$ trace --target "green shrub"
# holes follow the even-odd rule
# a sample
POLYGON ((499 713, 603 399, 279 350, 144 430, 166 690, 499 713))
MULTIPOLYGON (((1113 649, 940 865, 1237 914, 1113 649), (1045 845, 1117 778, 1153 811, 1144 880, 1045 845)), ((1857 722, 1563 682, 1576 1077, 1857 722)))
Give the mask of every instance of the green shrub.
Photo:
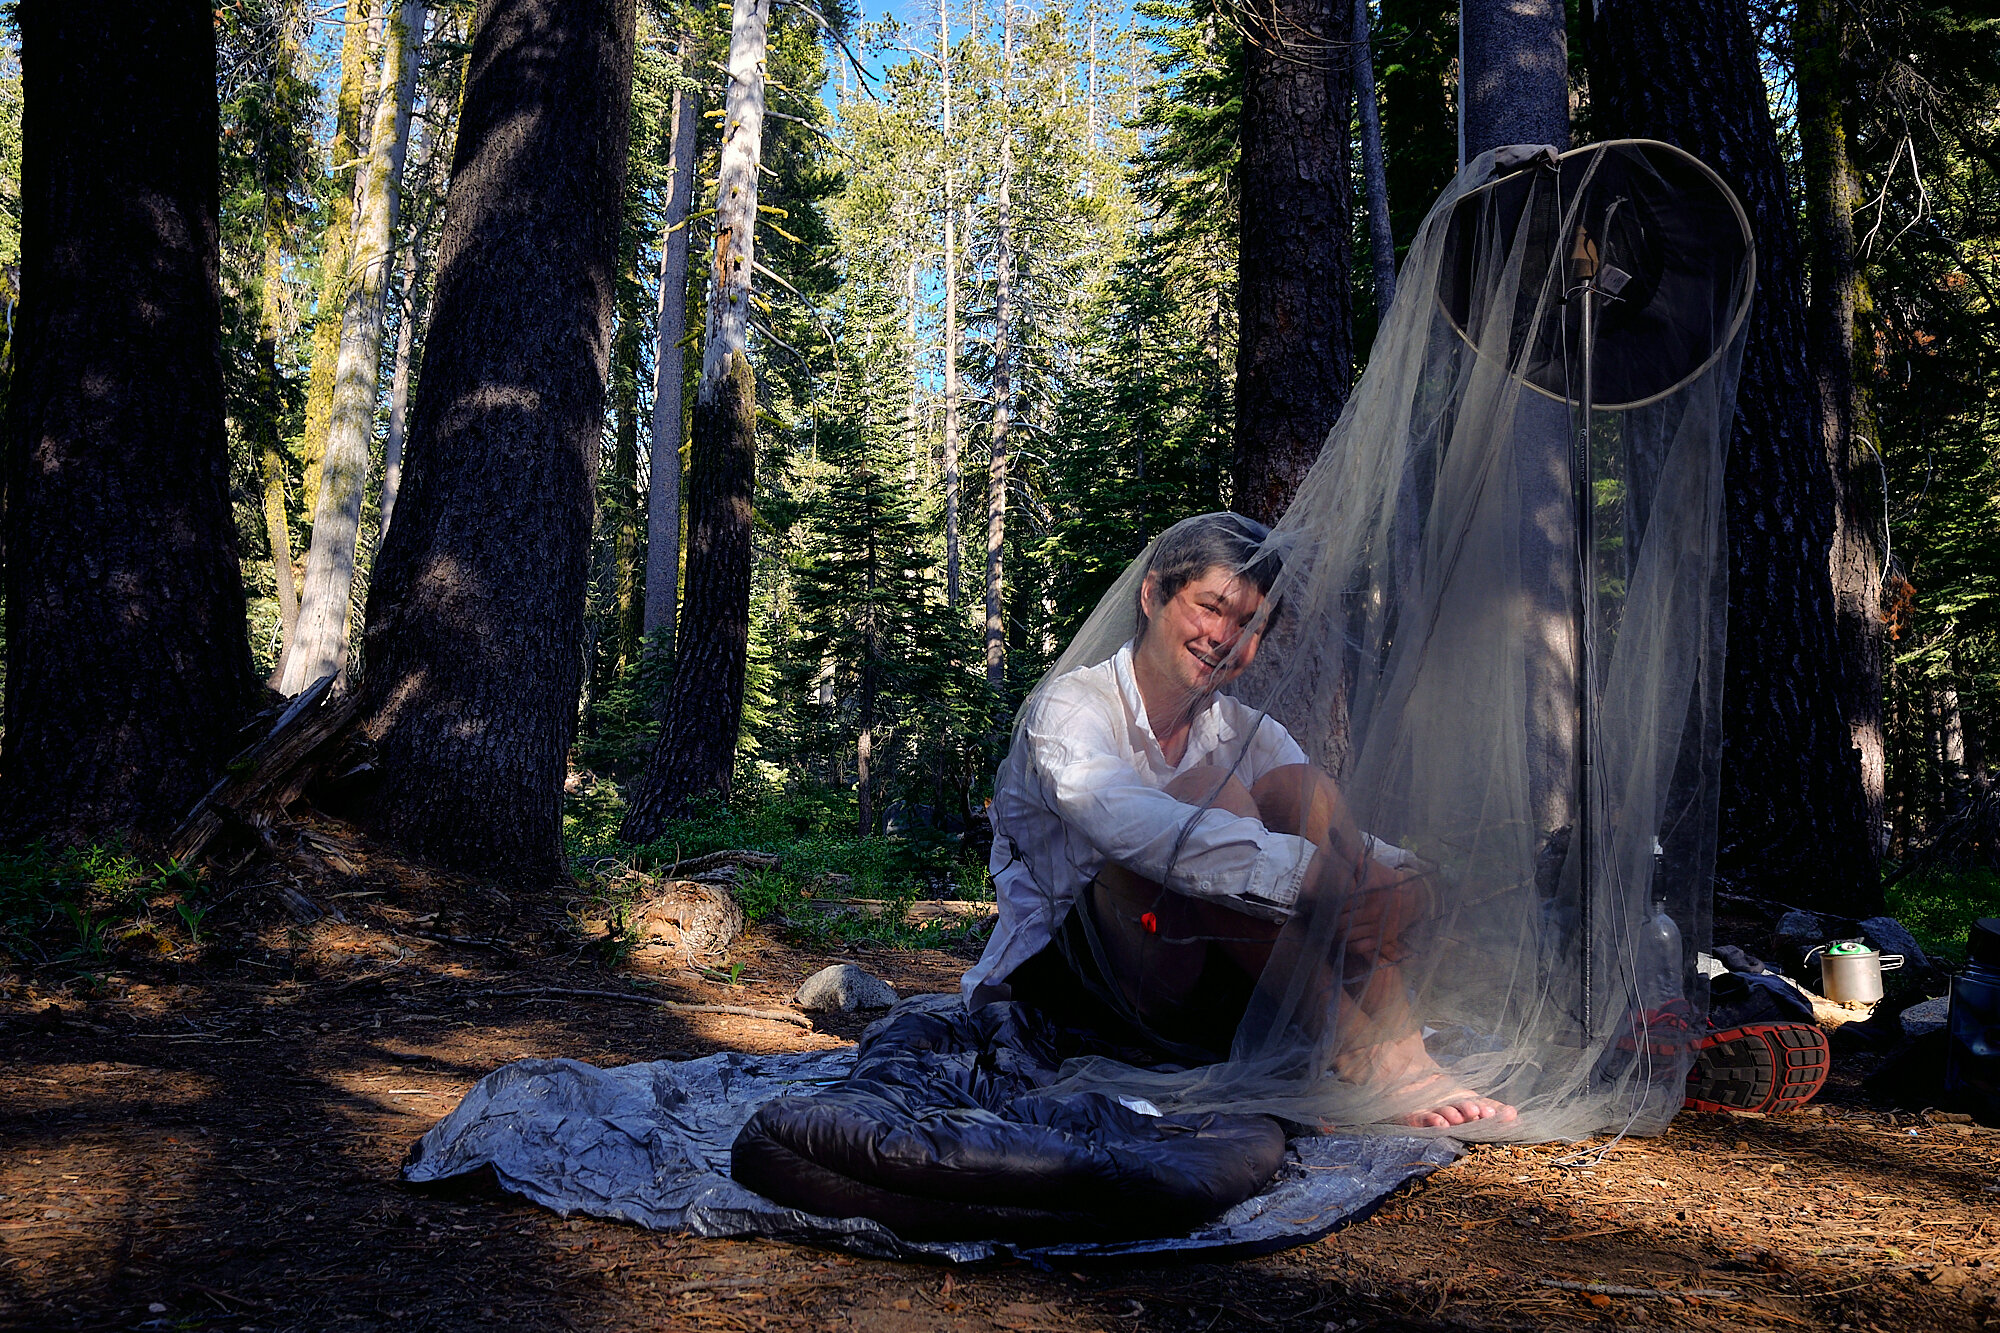
POLYGON ((1953 967, 1963 962, 1970 925, 1979 917, 2000 916, 2000 874, 1988 869, 1973 870, 1936 870, 1910 875, 1890 885, 1886 894, 1889 911, 1916 937, 1928 954, 1953 967))

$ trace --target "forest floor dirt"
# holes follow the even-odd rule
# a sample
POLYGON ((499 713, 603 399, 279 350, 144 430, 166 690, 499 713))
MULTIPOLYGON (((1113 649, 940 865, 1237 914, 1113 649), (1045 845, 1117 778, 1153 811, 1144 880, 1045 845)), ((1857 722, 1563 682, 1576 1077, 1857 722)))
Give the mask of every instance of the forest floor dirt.
MULTIPOLYGON (((779 1243, 708 1240, 553 1214, 515 1199, 419 1194, 397 1180, 406 1150, 486 1072, 521 1056, 566 1056, 608 1065, 733 1050, 791 1051, 851 1044, 867 1017, 815 1018, 813 1027, 524 991, 619 986, 575 941, 563 905, 363 863, 315 890, 347 917, 306 926, 244 910, 198 959, 118 960, 91 990, 16 971, 0 983, 0 1327, 45 1330, 669 1329, 1209 1333, 1219 1330, 1663 1328, 1897 1330, 2000 1329, 2000 1134, 1872 1103, 1845 1067, 1807 1113, 1771 1118, 1683 1115, 1663 1137, 1612 1146, 1486 1147, 1396 1194, 1373 1216, 1318 1242, 1257 1259, 1200 1263, 1177 1258, 1046 1271, 1020 1264, 972 1270, 879 1262, 779 1243)), ((688 972, 661 977, 659 994, 687 1001, 783 1008, 804 976, 832 961, 855 961, 905 993, 952 990, 966 959, 938 951, 868 949, 834 956, 801 950, 753 927, 731 951, 743 970, 731 986, 688 972)))

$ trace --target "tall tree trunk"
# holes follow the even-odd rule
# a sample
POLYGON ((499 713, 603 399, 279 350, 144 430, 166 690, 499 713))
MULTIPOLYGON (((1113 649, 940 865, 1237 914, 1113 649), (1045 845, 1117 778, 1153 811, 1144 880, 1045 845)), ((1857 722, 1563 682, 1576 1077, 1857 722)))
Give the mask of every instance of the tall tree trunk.
MULTIPOLYGON (((432 248, 426 245, 422 223, 412 227, 402 269, 402 285, 398 295, 399 327, 391 380, 390 407, 384 446, 384 473, 380 504, 380 525, 378 541, 385 540, 391 526, 396 501, 400 491, 412 380, 416 367, 416 334, 424 319, 423 300, 432 248)), ((416 141, 411 167, 424 168, 435 150, 434 133, 427 124, 416 141)))
POLYGON ((300 453, 304 468, 302 502, 305 514, 315 514, 331 411, 351 264, 353 212, 361 184, 366 143, 363 138, 362 109, 370 72, 370 33, 374 0, 346 0, 343 15, 341 58, 329 167, 335 186, 321 252, 321 281, 300 453))
POLYGON ((638 260, 637 219, 627 218, 627 242, 620 262, 617 307, 618 329, 614 339, 611 386, 614 426, 612 544, 615 619, 613 665, 620 670, 637 662, 643 626, 643 597, 637 480, 639 425, 639 378, 643 330, 640 315, 640 287, 634 279, 638 260))
POLYGON ((907 265, 906 290, 910 366, 912 378, 907 406, 906 431, 907 456, 906 483, 913 495, 919 485, 921 353, 918 322, 918 261, 913 257, 907 265))
POLYGON ((283 333, 282 281, 283 207, 279 186, 267 177, 264 208, 264 256, 256 360, 258 395, 256 429, 262 486, 262 503, 280 617, 280 649, 271 684, 275 689, 285 650, 293 642, 298 608, 286 498, 287 470, 281 437, 282 405, 277 364, 277 344, 283 333))
POLYGON ((1006 682, 1006 627, 1004 617, 1004 561, 1012 392, 1012 327, 1011 288, 1013 260, 1011 198, 1013 150, 1009 105, 1013 47, 1012 4, 1003 0, 1003 65, 1001 81, 1001 152, 994 214, 996 257, 996 306, 992 380, 993 408, 990 431, 985 574, 985 666, 994 726, 999 729, 1006 682))
POLYGON ((1799 251, 1788 194, 1744 0, 1689 0, 1662 6, 1643 0, 1601 0, 1589 36, 1592 106, 1605 136, 1646 136, 1673 142, 1713 166, 1744 200, 1757 239, 1759 291, 1751 317, 1726 482, 1729 571, 1728 649, 1723 689, 1723 751, 1718 876, 1748 891, 1776 898, 1812 884, 1816 905, 1863 916, 1882 901, 1859 772, 1840 707, 1841 680, 1829 566, 1835 500, 1819 431, 1817 389, 1808 368, 1799 251))
POLYGON ((293 696, 324 675, 341 672, 346 665, 360 525, 379 382, 384 304, 392 260, 417 63, 428 15, 423 0, 402 0, 386 18, 380 85, 359 203, 330 420, 294 644, 285 656, 280 691, 293 696))
POLYGON ((958 341, 958 278, 955 228, 957 204, 952 156, 956 149, 952 125, 951 46, 948 0, 939 0, 942 138, 941 151, 944 156, 943 238, 944 336, 943 464, 945 491, 946 592, 948 607, 959 607, 962 581, 960 518, 961 472, 959 430, 960 392, 957 369, 958 341))
POLYGON ((729 796, 742 708, 746 667, 755 459, 756 380, 747 353, 764 106, 764 63, 770 0, 734 0, 715 223, 716 237, 702 368, 693 415, 688 547, 682 637, 658 742, 623 825, 623 837, 636 843, 652 839, 666 819, 680 817, 697 798, 729 796))
POLYGON ((421 320, 419 300, 424 254, 421 238, 412 237, 413 244, 403 266, 401 286, 398 296, 399 325, 391 379, 389 415, 384 443, 384 471, 380 505, 379 540, 385 540, 392 523, 396 501, 400 491, 408 422, 411 380, 414 371, 415 331, 421 320))
POLYGON ((1347 0, 1253 0, 1243 12, 1247 66, 1242 105, 1236 433, 1233 508, 1267 523, 1283 512, 1346 401, 1354 357, 1350 287, 1351 181, 1349 152, 1351 3, 1347 0))
POLYGON ((1569 92, 1564 0, 1461 0, 1459 31, 1460 164, 1488 150, 1512 144, 1549 144, 1561 151, 1569 147, 1569 92))
POLYGON ((213 13, 205 2, 165 0, 139 7, 107 0, 32 0, 18 9, 23 84, 21 290, 7 403, 5 758, 0 823, 7 836, 79 843, 129 830, 145 844, 165 837, 212 781, 256 698, 230 495, 219 336, 217 103, 213 13))
MULTIPOLYGON (((1527 692, 1530 799, 1539 832, 1565 840, 1579 813, 1577 685, 1579 662, 1576 610, 1579 602, 1573 542, 1574 496, 1571 461, 1578 423, 1566 405, 1529 392, 1517 401, 1517 438, 1534 443, 1521 451, 1518 545, 1525 580, 1518 607, 1529 631, 1524 686, 1527 692)), ((1460 142, 1463 160, 1494 148, 1522 142, 1567 149, 1570 137, 1564 8, 1561 0, 1462 0, 1460 11, 1460 142)))
POLYGON ((1887 849, 1884 815, 1886 760, 1882 711, 1881 526, 1882 502, 1869 397, 1870 359, 1858 351, 1857 325, 1872 305, 1857 257, 1852 220, 1858 196, 1845 115, 1852 96, 1847 18, 1841 0, 1800 0, 1796 22, 1798 121, 1804 182, 1811 291, 1807 320, 1822 436, 1835 491, 1834 528, 1830 565, 1834 594, 1838 653, 1845 672, 1842 706, 1854 748, 1859 752, 1870 839, 1878 855, 1887 849))
MULTIPOLYGON (((644 635, 656 652, 673 653, 680 567, 682 401, 690 214, 694 177, 698 100, 677 87, 672 96, 668 183, 656 319, 655 371, 648 513, 648 543, 644 635)), ((683 35, 679 47, 684 61, 689 40, 683 35)))
POLYGON ((562 872, 561 794, 580 686, 584 593, 612 327, 612 297, 628 153, 635 0, 481 0, 460 119, 409 455, 396 523, 377 561, 369 603, 364 726, 376 742, 383 779, 364 813, 373 827, 413 851, 452 866, 546 881, 562 872))
POLYGON ((1386 169, 1370 39, 1369 0, 1354 0, 1352 24, 1352 52, 1354 89, 1358 108, 1376 318, 1378 326, 1385 320, 1394 296, 1396 272, 1395 246, 1391 224, 1386 169))
POLYGON ((866 562, 864 611, 865 623, 858 695, 857 724, 857 831, 859 836, 868 837, 874 832, 875 816, 871 789, 874 733, 881 674, 881 652, 878 598, 879 555, 874 527, 871 522, 866 536, 865 555, 866 562))

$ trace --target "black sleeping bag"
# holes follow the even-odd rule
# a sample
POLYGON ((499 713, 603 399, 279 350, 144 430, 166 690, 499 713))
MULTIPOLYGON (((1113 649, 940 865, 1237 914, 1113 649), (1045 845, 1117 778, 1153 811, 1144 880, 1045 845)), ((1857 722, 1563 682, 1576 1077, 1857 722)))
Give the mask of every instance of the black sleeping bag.
POLYGON ((781 1098, 765 1105, 748 1121, 732 1147, 732 1174, 738 1182, 775 1201, 823 1216, 871 1218, 908 1240, 997 1239, 1103 1241, 1184 1233, 1257 1193, 1273 1177, 1285 1154, 1286 1136, 1277 1119, 1251 1115, 1156 1116, 1101 1094, 1041 1096, 1065 1056, 1081 1053, 1076 1036, 1023 1005, 1002 1002, 978 1009, 899 1010, 864 1034, 852 1075, 815 1096, 781 1098))

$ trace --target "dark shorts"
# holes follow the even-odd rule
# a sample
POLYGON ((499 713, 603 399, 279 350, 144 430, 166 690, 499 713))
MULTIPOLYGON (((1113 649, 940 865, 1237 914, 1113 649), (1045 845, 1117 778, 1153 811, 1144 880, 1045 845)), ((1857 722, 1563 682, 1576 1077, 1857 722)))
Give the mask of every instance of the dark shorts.
POLYGON ((1170 1011, 1139 1016, 1109 973, 1089 904, 1097 886, 1086 886, 1049 943, 1004 978, 1016 999, 1066 1023, 1094 1030, 1110 1043, 1149 1049, 1170 1060, 1188 1065, 1217 1063, 1227 1059, 1236 1030, 1252 996, 1254 981, 1220 946, 1209 944, 1203 969, 1187 999, 1170 1011))

